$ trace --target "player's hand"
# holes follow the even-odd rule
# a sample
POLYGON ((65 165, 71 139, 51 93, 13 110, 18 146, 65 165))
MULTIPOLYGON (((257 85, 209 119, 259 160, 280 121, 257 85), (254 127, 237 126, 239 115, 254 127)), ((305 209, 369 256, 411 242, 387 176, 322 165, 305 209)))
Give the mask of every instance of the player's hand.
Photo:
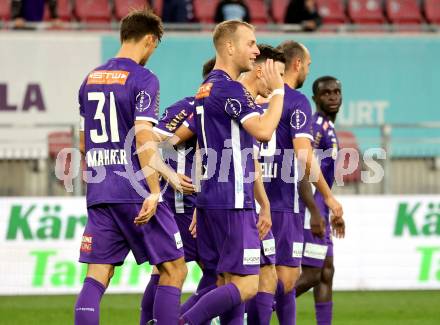
POLYGON ((176 173, 172 179, 170 179, 170 183, 173 188, 177 191, 187 195, 195 192, 195 187, 192 183, 192 182, 191 178, 183 174, 176 173))
POLYGON ((325 200, 325 202, 326 204, 331 211, 334 216, 338 218, 342 218, 343 214, 343 209, 341 204, 332 196, 325 200))
POLYGON ((345 236, 345 222, 343 218, 341 217, 337 218, 339 217, 332 216, 331 218, 331 222, 333 235, 337 238, 344 238, 345 236))
POLYGON ((197 217, 196 210, 198 209, 194 209, 192 220, 190 226, 189 225, 189 230, 194 239, 195 238, 197 237, 196 226, 197 221, 197 217))
POLYGON ((270 209, 261 207, 259 214, 259 218, 257 224, 257 228, 259 232, 259 236, 260 240, 264 240, 262 239, 267 235, 270 230, 272 225, 270 209))
POLYGON ((134 220, 134 223, 138 226, 148 223, 151 218, 155 215, 160 195, 158 194, 150 194, 150 196, 146 199, 144 201, 138 215, 134 220))
POLYGON ((280 73, 277 68, 274 61, 272 59, 268 59, 262 66, 263 77, 264 77, 267 83, 267 85, 271 91, 275 89, 284 88, 284 82, 282 78, 280 73))
POLYGON ((319 238, 323 238, 325 234, 325 221, 322 217, 319 212, 315 213, 311 213, 311 217, 310 221, 311 231, 313 235, 319 237, 319 238))

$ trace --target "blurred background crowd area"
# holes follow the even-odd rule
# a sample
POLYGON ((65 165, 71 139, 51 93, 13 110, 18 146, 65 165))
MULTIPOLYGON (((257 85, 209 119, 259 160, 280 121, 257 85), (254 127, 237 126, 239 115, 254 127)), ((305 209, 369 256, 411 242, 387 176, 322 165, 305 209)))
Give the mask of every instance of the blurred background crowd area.
POLYGON ((267 29, 291 31, 314 31, 318 30, 337 31, 363 30, 370 31, 437 31, 440 24, 440 0, 0 0, 0 19, 2 28, 29 29, 39 28, 62 29, 117 29, 119 20, 134 8, 150 7, 161 17, 169 29, 199 29, 229 19, 240 19, 267 29))

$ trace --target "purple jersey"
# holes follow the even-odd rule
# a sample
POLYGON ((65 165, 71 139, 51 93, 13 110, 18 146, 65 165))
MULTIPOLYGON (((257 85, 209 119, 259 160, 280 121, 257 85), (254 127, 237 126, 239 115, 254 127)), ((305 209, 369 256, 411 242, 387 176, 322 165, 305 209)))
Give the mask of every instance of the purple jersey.
MULTIPOLYGON (((319 160, 322 173, 329 187, 331 188, 334 182, 335 163, 337 158, 338 150, 338 141, 332 120, 331 121, 321 113, 317 112, 313 116, 313 131, 314 141, 313 145, 317 156, 319 160)), ((321 200, 318 201, 323 203, 322 195, 317 190, 314 197, 321 196, 321 200)), ((328 208, 324 203, 321 208, 325 209, 326 215, 328 215, 328 208)))
POLYGON ((195 124, 198 141, 202 155, 202 169, 201 191, 197 196, 197 207, 208 209, 255 209, 254 194, 254 185, 255 171, 253 159, 253 137, 243 129, 242 123, 249 118, 259 115, 252 97, 239 82, 233 80, 222 70, 213 70, 200 88, 196 97, 196 123, 189 118, 188 125, 195 124))
POLYGON ((79 101, 81 120, 81 129, 84 133, 86 163, 89 174, 87 181, 87 205, 91 206, 99 203, 125 203, 142 202, 148 194, 148 187, 144 176, 140 169, 140 163, 136 153, 136 144, 134 136, 134 125, 136 120, 142 120, 157 123, 159 99, 159 81, 153 73, 128 58, 113 58, 90 73, 84 81, 79 91, 79 101))
POLYGON ((298 213, 300 210, 300 203, 297 182, 298 184, 298 173, 297 160, 294 152, 293 139, 303 137, 313 140, 311 127, 312 117, 310 104, 305 95, 285 84, 285 94, 282 115, 279 124, 270 141, 266 143, 262 143, 260 151, 260 160, 263 170, 263 180, 268 197, 271 204, 271 210, 276 211, 288 211, 298 213))
MULTIPOLYGON (((194 97, 186 97, 167 108, 155 128, 156 132, 171 136, 193 112, 194 108, 194 97)), ((163 151, 163 157, 170 167, 178 173, 192 177, 193 173, 193 161, 197 139, 194 137, 186 142, 175 146, 173 150, 165 148, 163 151)), ((164 198, 175 213, 183 213, 192 211, 195 204, 195 194, 189 195, 185 195, 173 189, 170 185, 163 181, 162 184, 167 187, 163 196, 164 198)))

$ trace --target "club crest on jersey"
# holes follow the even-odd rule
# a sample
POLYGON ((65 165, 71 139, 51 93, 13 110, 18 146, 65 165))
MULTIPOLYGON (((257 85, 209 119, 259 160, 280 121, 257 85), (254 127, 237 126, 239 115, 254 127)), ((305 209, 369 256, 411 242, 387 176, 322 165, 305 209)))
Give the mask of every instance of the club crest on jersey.
POLYGON ((209 96, 210 94, 210 92, 213 86, 213 83, 205 83, 207 84, 202 84, 199 88, 197 93, 195 97, 197 99, 205 98, 209 96))
POLYGON ((136 97, 136 110, 139 112, 143 112, 149 108, 151 104, 151 96, 144 90, 143 90, 139 92, 136 97))
POLYGON ((306 123, 307 122, 307 118, 305 114, 305 113, 298 109, 296 109, 292 114, 290 123, 291 127, 297 130, 301 129, 306 123))
POLYGON ((87 235, 83 235, 80 250, 81 252, 90 253, 92 250, 92 236, 87 235))
POLYGON ((234 117, 238 117, 240 115, 242 108, 241 104, 237 99, 229 98, 226 101, 225 107, 225 111, 230 115, 234 117))

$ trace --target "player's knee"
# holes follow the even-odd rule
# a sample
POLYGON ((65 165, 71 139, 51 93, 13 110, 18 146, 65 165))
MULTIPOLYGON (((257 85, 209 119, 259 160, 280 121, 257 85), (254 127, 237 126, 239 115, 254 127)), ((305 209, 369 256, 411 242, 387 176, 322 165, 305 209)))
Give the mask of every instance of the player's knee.
POLYGON ((269 266, 269 265, 261 268, 259 282, 259 291, 262 292, 270 292, 274 293, 276 289, 278 279, 275 268, 274 266, 269 266))
POLYGON ((231 280, 237 287, 240 292, 241 300, 243 301, 247 301, 251 299, 257 294, 259 285, 259 276, 257 275, 249 275, 247 276, 235 277, 231 280))
POLYGON ((296 281, 296 279, 283 279, 282 282, 283 282, 284 292, 286 294, 290 292, 292 292, 295 287, 296 281))
POLYGON ((321 280, 325 283, 331 283, 333 279, 335 271, 333 264, 329 265, 326 265, 322 271, 322 275, 321 280))
POLYGON ((106 287, 107 287, 110 281, 110 280, 114 274, 114 267, 113 265, 105 264, 89 264, 88 267, 87 273, 87 277, 90 277, 94 279, 102 284, 106 287))
POLYGON ((309 268, 307 269, 303 269, 303 271, 301 274, 301 279, 304 275, 305 281, 307 283, 308 288, 314 287, 320 283, 321 281, 322 273, 322 269, 318 268, 309 268))
POLYGON ((185 279, 187 275, 188 269, 187 271, 187 267, 183 258, 172 261, 163 263, 163 264, 157 266, 161 277, 167 278, 168 279, 172 279, 177 282, 182 283, 185 279))

